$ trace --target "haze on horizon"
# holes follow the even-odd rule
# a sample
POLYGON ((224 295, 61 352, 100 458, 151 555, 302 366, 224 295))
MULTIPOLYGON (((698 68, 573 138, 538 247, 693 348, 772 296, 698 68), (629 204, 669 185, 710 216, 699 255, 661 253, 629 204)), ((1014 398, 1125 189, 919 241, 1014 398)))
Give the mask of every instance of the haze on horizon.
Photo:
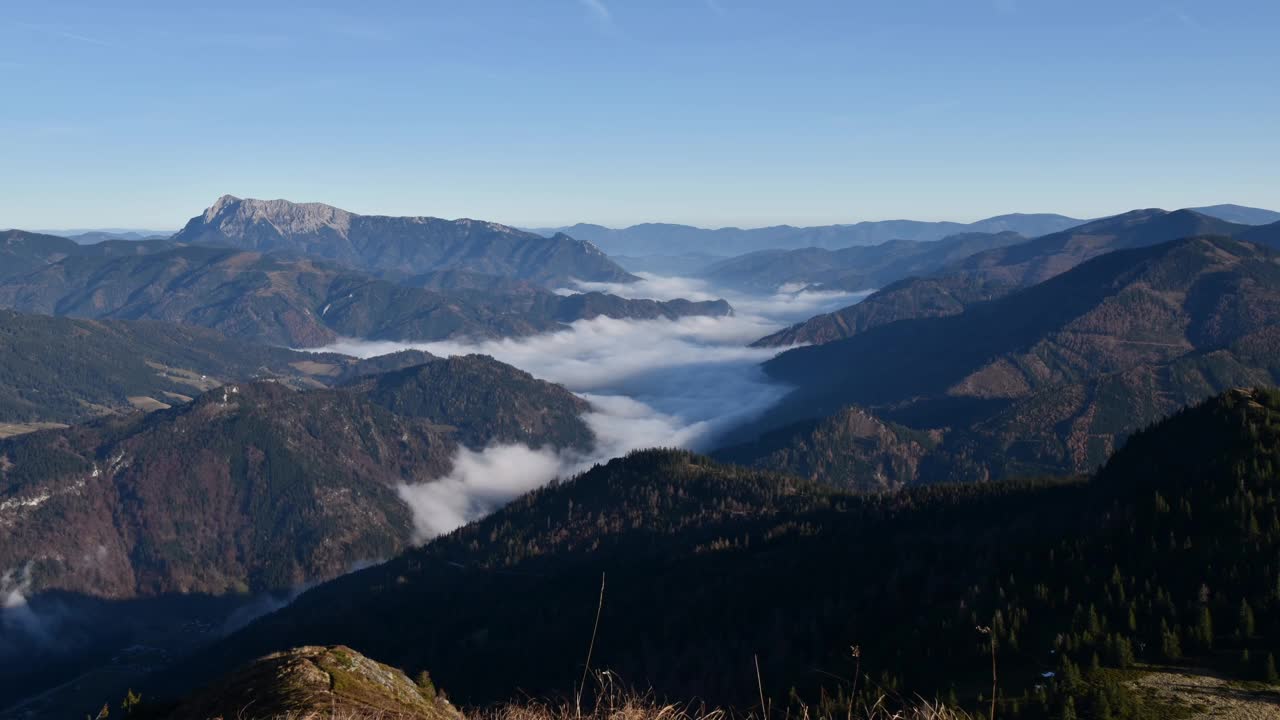
POLYGON ((810 225, 899 218, 966 221, 1009 212, 1050 212, 1091 218, 1144 206, 1172 208, 1224 203, 1273 207, 1280 97, 1266 90, 1280 71, 1280 53, 1271 36, 1280 8, 1264 0, 1084 2, 1061 6, 1027 0, 873 2, 705 0, 578 0, 447 3, 387 2, 357 12, 338 2, 224 3, 197 9, 139 0, 111 4, 15 1, 0 20, 0 90, 16 110, 0 121, 0 227, 177 227, 221 195, 326 202, 358 213, 482 218, 530 228, 592 222, 615 227, 653 221, 719 226, 810 225))

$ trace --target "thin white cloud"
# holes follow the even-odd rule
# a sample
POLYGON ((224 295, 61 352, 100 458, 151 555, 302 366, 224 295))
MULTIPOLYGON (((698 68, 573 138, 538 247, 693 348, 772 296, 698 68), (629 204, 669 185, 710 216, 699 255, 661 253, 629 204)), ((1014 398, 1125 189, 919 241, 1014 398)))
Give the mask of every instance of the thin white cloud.
POLYGON ((582 6, 586 8, 593 17, 598 21, 609 24, 612 20, 612 14, 602 0, 579 0, 582 6))
POLYGON ((80 43, 89 44, 112 49, 124 49, 121 45, 98 38, 67 30, 62 28, 39 24, 20 22, 17 26, 43 33, 50 36, 74 41, 80 43))

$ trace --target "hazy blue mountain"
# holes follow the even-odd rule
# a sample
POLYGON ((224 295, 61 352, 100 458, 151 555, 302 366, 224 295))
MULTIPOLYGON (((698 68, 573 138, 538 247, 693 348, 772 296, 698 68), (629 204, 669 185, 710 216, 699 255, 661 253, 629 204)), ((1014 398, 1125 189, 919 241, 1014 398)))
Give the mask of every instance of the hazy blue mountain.
POLYGON ((1196 235, 1233 236, 1259 244, 1280 247, 1280 224, 1255 227, 1231 223, 1190 210, 1168 211, 1148 208, 1106 218, 1026 242, 969 254, 938 266, 917 276, 898 280, 853 306, 815 317, 757 341, 757 345, 770 346, 822 343, 849 337, 865 330, 895 321, 958 314, 969 304, 994 299, 1075 267, 1082 262, 1114 250, 1147 246, 1196 235))
POLYGON ((112 240, 129 241, 134 241, 164 239, 172 236, 173 232, 149 231, 125 231, 121 232, 103 231, 92 231, 67 235, 65 236, 81 245, 90 245, 112 240))
POLYGON ((217 245, 266 252, 285 252, 338 262, 365 271, 417 274, 446 270, 460 270, 511 277, 547 285, 562 285, 574 279, 601 281, 627 281, 635 279, 591 243, 561 234, 548 237, 489 222, 467 219, 450 220, 428 217, 363 216, 320 203, 294 203, 284 200, 240 199, 227 194, 191 221, 173 237, 180 243, 217 245))
POLYGON ((860 245, 872 245, 894 240, 930 241, 965 232, 1001 233, 1014 232, 1031 237, 1057 232, 1086 221, 1053 214, 1007 214, 970 223, 893 220, 806 227, 784 225, 747 229, 733 227, 708 229, 676 224, 648 223, 617 229, 591 224, 580 224, 559 228, 542 228, 533 231, 546 235, 562 233, 594 243, 612 255, 636 256, 651 255, 680 255, 688 253, 735 255, 765 249, 794 249, 812 247, 832 249, 860 245))
POLYGON ((0 278, 20 275, 74 254, 78 251, 78 247, 74 242, 63 237, 13 229, 0 232, 0 278))
POLYGON ((59 229, 40 229, 35 232, 68 238, 80 244, 92 244, 108 240, 121 240, 134 241, 138 240, 170 237, 174 234, 174 230, 160 230, 137 228, 81 228, 59 229))
POLYGON ((1115 250, 1151 246, 1175 239, 1202 235, 1233 236, 1248 230, 1249 226, 1229 222, 1191 210, 1141 209, 1094 221, 1060 232, 1037 238, 1029 242, 974 254, 942 269, 942 273, 954 272, 968 274, 984 280, 1029 286, 1064 272, 1087 260, 1115 250))
POLYGON ((834 250, 814 247, 791 250, 767 250, 750 253, 718 262, 698 273, 717 284, 759 292, 772 291, 785 284, 811 285, 851 291, 879 288, 909 276, 926 274, 981 251, 1025 243, 1029 238, 1014 232, 1006 231, 1000 233, 966 232, 927 242, 896 240, 869 246, 863 245, 834 250))
POLYGON ((1262 225, 1280 222, 1280 212, 1266 209, 1230 204, 1219 204, 1210 206, 1190 208, 1200 213, 1235 223, 1251 225, 1262 225))
POLYGON ((641 273, 649 273, 661 275, 690 276, 697 275, 714 264, 729 259, 725 256, 701 253, 685 253, 676 255, 656 254, 632 256, 623 255, 611 256, 613 260, 630 272, 641 273))

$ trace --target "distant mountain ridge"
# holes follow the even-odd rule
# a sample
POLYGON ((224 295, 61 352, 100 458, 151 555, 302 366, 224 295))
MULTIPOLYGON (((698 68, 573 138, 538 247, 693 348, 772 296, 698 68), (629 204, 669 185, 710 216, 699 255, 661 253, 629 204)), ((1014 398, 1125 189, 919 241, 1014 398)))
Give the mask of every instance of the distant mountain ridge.
POLYGON ((810 286, 822 290, 859 291, 878 288, 908 276, 929 274, 939 268, 982 251, 1026 243, 1028 238, 1018 233, 1006 231, 998 233, 966 232, 927 242, 895 240, 875 245, 856 246, 835 250, 816 248, 758 251, 718 262, 696 273, 716 284, 757 292, 774 292, 783 285, 810 286))
POLYGON ((116 240, 133 242, 147 240, 169 239, 173 232, 139 231, 125 231, 121 232, 101 231, 90 231, 83 233, 64 235, 78 244, 87 245, 116 240))
POLYGON ((322 346, 342 337, 427 341, 461 337, 507 337, 555 330, 568 322, 600 316, 647 319, 730 314, 732 309, 725 301, 707 302, 629 300, 599 293, 563 296, 531 286, 509 287, 500 292, 459 288, 439 290, 397 284, 327 261, 201 245, 176 246, 168 241, 129 243, 117 241, 81 247, 59 237, 46 244, 24 235, 12 243, 13 253, 25 264, 23 272, 0 278, 0 306, 27 312, 95 318, 162 320, 212 328, 232 337, 298 348, 322 346))
POLYGON ((980 279, 1028 287, 1072 268, 1084 261, 1112 251, 1153 245, 1175 239, 1197 236, 1232 236, 1248 230, 1251 226, 1232 223, 1188 209, 1169 211, 1158 209, 1141 209, 1094 221, 1060 232, 1036 238, 1026 243, 989 250, 971 255, 939 271, 964 273, 980 279))
POLYGON ((1220 204, 1208 206, 1190 208, 1204 214, 1234 223, 1250 225, 1264 225, 1280 222, 1280 212, 1266 209, 1243 206, 1235 204, 1220 204))
POLYGON ((969 303, 991 300, 1069 270, 1084 261, 1115 250, 1148 246, 1196 235, 1232 236, 1266 246, 1280 248, 1280 225, 1250 226, 1227 222, 1192 210, 1163 211, 1156 208, 1132 211, 1024 242, 979 251, 935 265, 931 271, 895 282, 856 304, 828 314, 816 316, 756 342, 756 346, 783 346, 834 341, 891 321, 957 314, 969 303))
POLYGON ((648 223, 617 229, 588 224, 533 230, 546 235, 561 233, 590 241, 610 254, 639 256, 650 255, 679 255, 692 252, 726 255, 735 255, 768 249, 796 249, 812 247, 831 249, 878 244, 893 240, 926 242, 965 232, 999 233, 1014 232, 1031 237, 1061 230, 1086 221, 1055 214, 1026 214, 1014 213, 968 223, 903 220, 869 221, 843 225, 800 227, 786 225, 747 229, 733 227, 710 229, 678 224, 648 223))
MULTIPOLYGON (((587 223, 551 228, 537 228, 530 231, 546 235, 561 233, 593 242, 611 255, 639 256, 702 253, 732 256, 760 250, 816 248, 835 249, 860 245, 874 245, 893 240, 927 242, 966 232, 992 233, 1015 232, 1030 238, 1062 231, 1091 221, 1050 213, 1010 213, 968 223, 941 221, 888 220, 805 227, 785 225, 756 228, 723 227, 715 229, 668 223, 644 223, 621 228, 613 228, 587 223)), ((1231 204, 1188 208, 1203 214, 1240 224, 1261 225, 1280 221, 1280 212, 1231 204)))
POLYGON ((365 271, 393 271, 414 274, 445 270, 462 270, 511 277, 547 285, 563 285, 573 280, 624 282, 636 279, 589 242, 558 234, 549 238, 495 223, 468 219, 450 220, 428 217, 365 216, 320 203, 294 203, 289 201, 244 199, 225 194, 203 213, 191 219, 172 239, 178 243, 217 245, 264 252, 283 251, 340 263, 365 271))

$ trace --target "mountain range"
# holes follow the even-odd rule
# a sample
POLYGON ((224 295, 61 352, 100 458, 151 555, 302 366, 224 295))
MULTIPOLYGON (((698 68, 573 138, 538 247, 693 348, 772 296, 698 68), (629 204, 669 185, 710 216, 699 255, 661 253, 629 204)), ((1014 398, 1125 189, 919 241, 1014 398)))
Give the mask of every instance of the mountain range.
POLYGON ((874 245, 853 246, 837 250, 818 248, 758 251, 716 262, 695 273, 719 286, 726 286, 749 292, 763 293, 774 292, 781 286, 806 287, 822 290, 860 291, 882 287, 905 277, 925 275, 982 251, 1027 243, 1028 237, 1012 232, 995 233, 963 233, 928 242, 894 240, 874 245))
POLYGON ((649 319, 697 314, 726 315, 732 311, 726 302, 628 300, 599 293, 565 296, 530 286, 506 286, 506 292, 462 288, 434 290, 391 282, 329 262, 294 256, 200 245, 108 242, 81 248, 66 240, 11 231, 0 253, 24 268, 0 278, 0 306, 27 312, 92 318, 164 320, 216 329, 228 336, 294 347, 313 347, 328 344, 340 336, 425 341, 457 337, 504 337, 558 329, 563 323, 600 316, 649 319))
POLYGON ((564 234, 590 241, 612 255, 676 255, 693 252, 721 255, 736 255, 769 249, 842 248, 858 245, 874 245, 894 240, 926 242, 965 232, 991 233, 1014 232, 1031 237, 1064 229, 1085 221, 1054 214, 1008 214, 969 223, 898 220, 862 222, 853 224, 800 227, 786 225, 749 229, 732 227, 713 229, 666 223, 646 223, 618 229, 589 224, 533 230, 544 235, 564 234))
MULTIPOLYGON (((1056 216, 1007 216, 928 239, 770 250, 713 260, 688 229, 681 252, 653 261, 706 263, 702 279, 761 299, 783 286, 851 291, 881 287, 860 304, 808 320, 756 342, 779 353, 753 372, 790 394, 735 430, 708 456, 672 449, 640 450, 522 495, 490 516, 424 542, 421 498, 439 492, 456 525, 543 478, 508 481, 542 459, 559 468, 613 441, 586 399, 488 356, 439 357, 413 350, 367 359, 286 349, 323 346, 341 338, 424 340, 523 337, 592 317, 661 319, 733 313, 727 302, 658 301, 560 289, 585 271, 606 282, 634 280, 589 243, 472 221, 358 216, 329 206, 225 197, 172 238, 94 242, 16 231, 0 233, 0 308, 0 403, 0 672, 0 705, 54 687, 16 713, 79 716, 83 698, 139 687, 151 703, 139 718, 243 712, 250 701, 299 712, 343 708, 457 720, 459 711, 436 695, 434 678, 466 708, 509 699, 514 691, 557 697, 593 668, 669 699, 698 697, 735 712, 777 699, 802 718, 799 698, 821 698, 820 717, 850 717, 855 703, 919 695, 1012 718, 1104 717, 1147 720, 1173 712, 1133 689, 1132 666, 1192 662, 1236 677, 1269 678, 1280 639, 1280 515, 1273 486, 1280 455, 1280 392, 1258 388, 1280 384, 1280 224, 1260 210, 1232 206, 1176 211, 1145 209, 1087 222, 1056 216), (989 660, 999 650, 1000 688, 993 701, 989 660)), ((659 416, 637 391, 627 422, 659 416)), ((883 231, 941 232, 907 223, 883 231)))
POLYGON ((80 244, 93 244, 110 240, 138 241, 148 239, 164 239, 170 237, 174 234, 174 230, 157 230, 137 228, 78 228, 76 229, 40 229, 33 231, 41 234, 52 235, 68 238, 80 244))
MULTIPOLYGON (((561 233, 592 242, 611 255, 636 256, 658 255, 677 256, 692 252, 726 256, 738 255, 762 250, 815 248, 836 249, 859 245, 875 245, 894 240, 927 242, 962 233, 995 233, 1014 232, 1031 238, 1062 231, 1089 221, 1055 214, 1013 213, 968 223, 903 220, 871 221, 847 224, 800 227, 786 225, 749 229, 730 227, 714 229, 667 223, 645 223, 617 229, 585 223, 562 227, 532 230, 545 236, 561 233)), ((1280 212, 1228 204, 1190 208, 1203 214, 1236 223, 1258 225, 1280 222, 1280 212)))
POLYGON ((1136 210, 1026 242, 980 251, 942 263, 916 277, 897 278, 859 303, 828 314, 820 315, 757 341, 756 346, 785 346, 803 343, 818 343, 844 338, 873 327, 898 320, 955 314, 972 302, 990 300, 1042 281, 1092 258, 1116 250, 1148 246, 1194 235, 1231 236, 1280 250, 1280 223, 1263 226, 1249 226, 1230 223, 1193 211, 1136 210))
POLYGON ((427 217, 364 216, 323 204, 268 200, 241 199, 226 194, 200 215, 192 218, 172 239, 178 243, 216 245, 263 252, 283 251, 316 259, 333 261, 359 270, 416 274, 444 270, 466 270, 483 274, 506 276, 557 287, 576 280, 622 282, 636 279, 590 243, 561 234, 545 237, 495 223, 467 219, 449 220, 427 217))
MULTIPOLYGON (((965 305, 957 314, 900 320, 870 327, 847 338, 787 351, 764 365, 773 377, 798 388, 767 417, 775 432, 758 446, 736 448, 733 458, 808 474, 823 453, 851 453, 844 465, 887 451, 884 436, 868 450, 852 433, 812 422, 854 405, 883 419, 933 433, 931 443, 904 445, 915 469, 931 468, 933 479, 980 479, 1030 473, 1086 472, 1101 462, 1131 433, 1184 405, 1238 384, 1278 382, 1275 350, 1280 339, 1280 254, 1263 247, 1222 237, 1197 237, 1102 255, 1042 283, 994 299, 965 305), (801 424, 786 429, 788 418, 801 424)), ((896 482, 929 479, 924 473, 899 478, 896 482)))

